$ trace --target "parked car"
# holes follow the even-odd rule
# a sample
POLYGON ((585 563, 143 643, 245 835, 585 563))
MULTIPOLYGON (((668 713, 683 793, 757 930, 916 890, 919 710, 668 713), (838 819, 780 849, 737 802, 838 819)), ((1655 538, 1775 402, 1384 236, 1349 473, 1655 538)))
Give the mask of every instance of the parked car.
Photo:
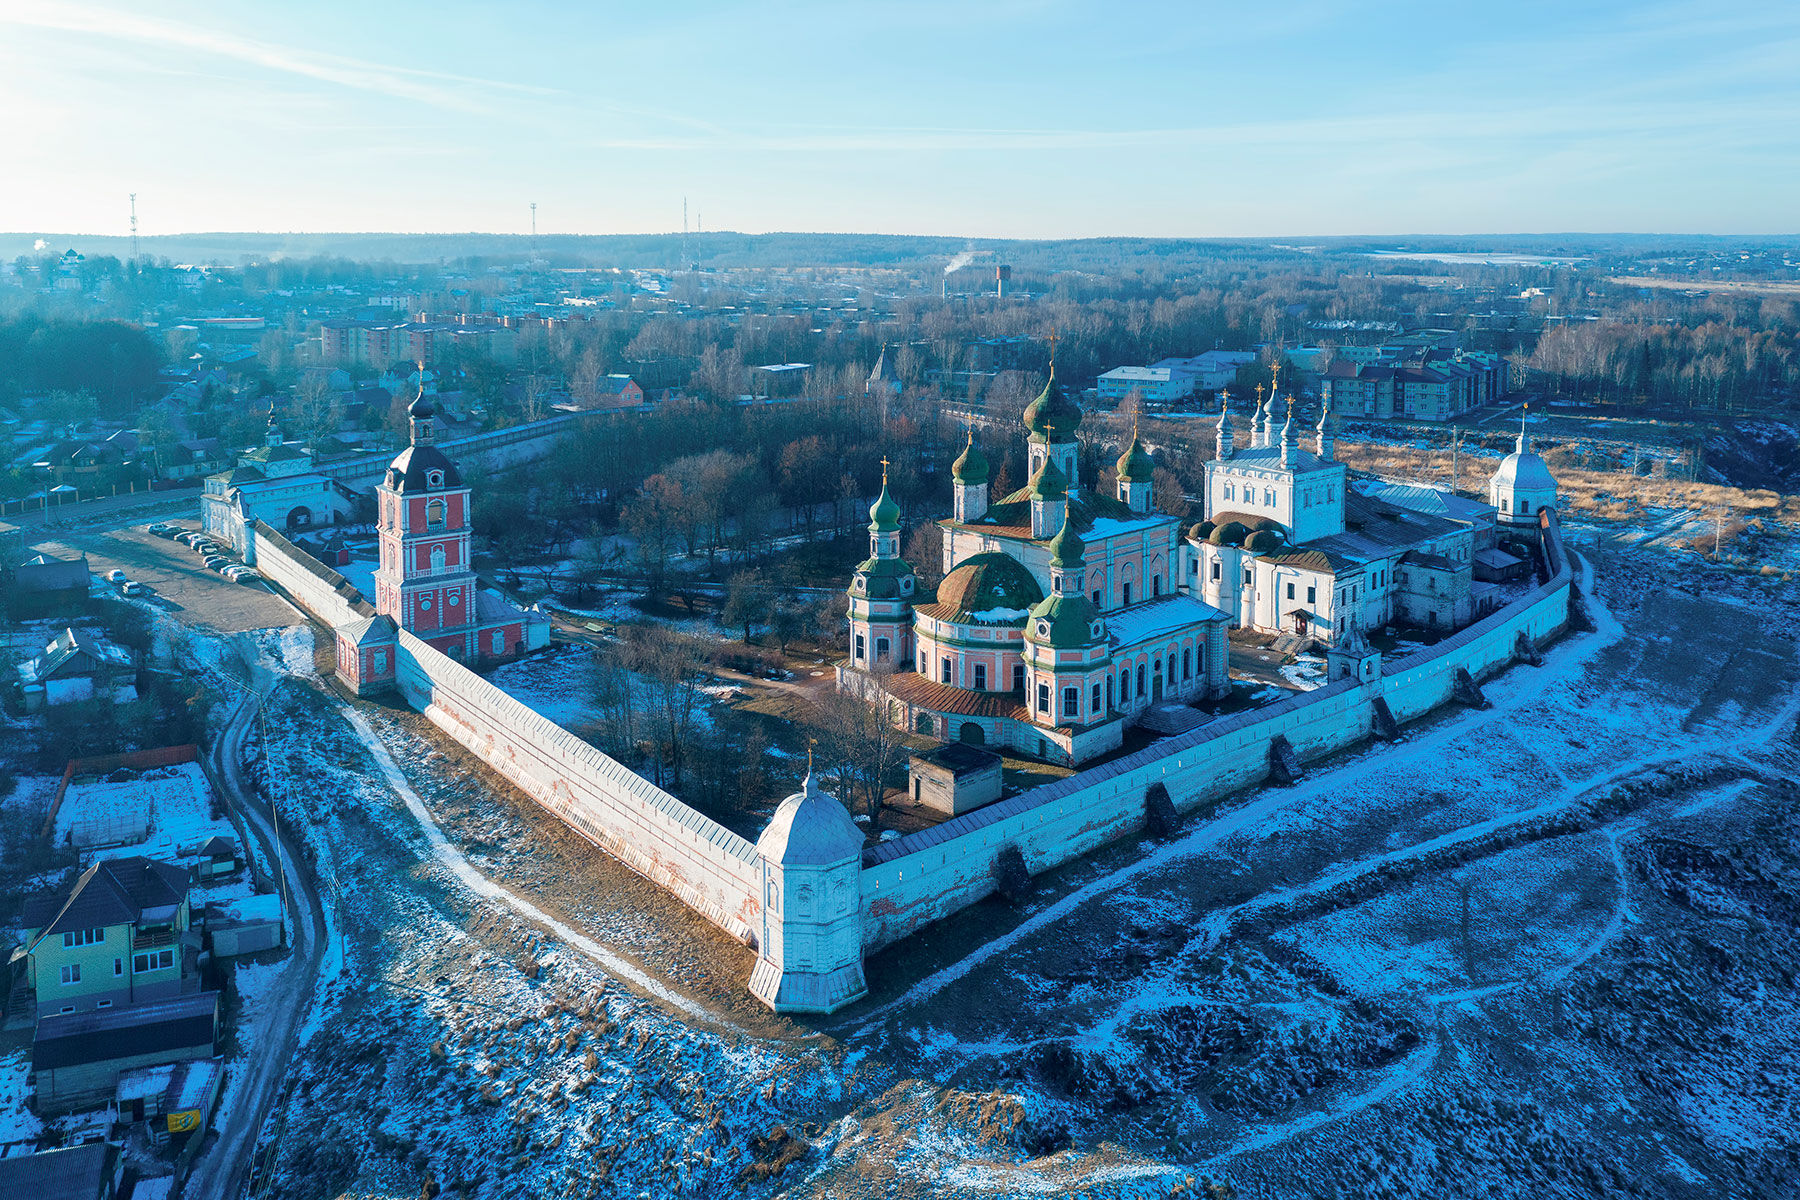
POLYGON ((171 526, 166 526, 160 529, 154 529, 153 532, 158 536, 167 539, 174 539, 181 535, 182 531, 179 527, 171 526))
POLYGON ((113 569, 107 573, 105 577, 108 581, 117 584, 127 582, 127 574, 121 569, 113 569))
POLYGON ((232 577, 234 582, 247 584, 259 581, 263 578, 259 572, 251 568, 241 568, 232 577))
POLYGON ((177 540, 190 547, 195 547, 203 541, 206 540, 204 535, 198 532, 187 532, 178 536, 177 540))
POLYGON ((219 570, 226 566, 232 565, 230 560, 222 555, 214 554, 206 556, 203 561, 205 566, 209 569, 219 570))
POLYGON ((121 590, 124 596, 139 596, 147 593, 148 589, 145 584, 137 581, 128 581, 123 586, 121 590))

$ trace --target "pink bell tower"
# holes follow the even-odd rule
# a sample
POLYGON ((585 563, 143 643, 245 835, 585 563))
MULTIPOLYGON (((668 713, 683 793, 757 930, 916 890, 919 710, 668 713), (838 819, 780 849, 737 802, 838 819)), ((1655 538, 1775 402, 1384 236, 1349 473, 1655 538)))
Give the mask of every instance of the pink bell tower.
POLYGON ((380 562, 374 576, 376 610, 442 652, 466 661, 478 657, 477 579, 472 570, 469 521, 470 489, 462 483, 457 466, 435 446, 434 407, 422 392, 409 408, 410 444, 390 465, 377 489, 380 562))

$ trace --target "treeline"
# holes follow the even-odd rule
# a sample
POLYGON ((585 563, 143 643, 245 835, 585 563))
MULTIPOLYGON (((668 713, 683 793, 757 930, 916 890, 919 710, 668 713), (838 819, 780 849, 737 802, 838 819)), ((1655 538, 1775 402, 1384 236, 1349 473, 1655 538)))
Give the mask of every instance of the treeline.
POLYGON ((86 393, 97 399, 100 415, 126 419, 134 413, 138 404, 152 394, 163 359, 161 350, 141 327, 116 320, 86 320, 29 310, 0 316, 0 403, 11 403, 23 395, 57 392, 86 393))
POLYGON ((1800 345, 1791 329, 1765 328, 1713 321, 1694 327, 1671 324, 1633 324, 1611 321, 1587 321, 1547 329, 1526 362, 1533 382, 1559 397, 1664 408, 1685 408, 1727 413, 1800 393, 1800 345))

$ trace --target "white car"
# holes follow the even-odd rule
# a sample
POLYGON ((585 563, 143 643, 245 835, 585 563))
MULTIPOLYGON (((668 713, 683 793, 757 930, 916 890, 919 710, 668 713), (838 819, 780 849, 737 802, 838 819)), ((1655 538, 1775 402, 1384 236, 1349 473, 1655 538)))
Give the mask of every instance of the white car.
POLYGON ((146 594, 147 590, 146 585, 140 582, 134 581, 128 581, 123 586, 121 590, 124 595, 129 596, 136 596, 146 594))
POLYGON ((128 578, 125 572, 121 569, 113 569, 107 573, 106 578, 110 583, 121 584, 127 582, 128 578))

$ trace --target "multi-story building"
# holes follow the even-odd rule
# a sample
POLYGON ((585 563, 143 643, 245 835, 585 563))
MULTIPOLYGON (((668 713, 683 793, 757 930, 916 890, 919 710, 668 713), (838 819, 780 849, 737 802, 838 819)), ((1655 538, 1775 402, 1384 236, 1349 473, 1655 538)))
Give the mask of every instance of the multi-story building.
POLYGON ((22 955, 27 959, 26 978, 35 995, 40 1016, 110 1008, 174 996, 199 986, 195 968, 200 936, 189 927, 189 872, 184 866, 136 857, 97 861, 64 890, 31 898, 24 905, 22 955))
MULTIPOLYGON (((1476 551, 1493 543, 1494 508, 1478 513, 1473 505, 1459 504, 1455 510, 1394 503, 1378 494, 1350 491, 1346 467, 1335 461, 1331 408, 1323 412, 1310 448, 1300 447, 1290 398, 1285 422, 1277 436, 1270 406, 1260 406, 1252 420, 1250 446, 1236 449, 1227 412, 1220 417, 1217 457, 1206 465, 1206 517, 1187 532, 1184 577, 1189 590, 1230 615, 1237 626, 1310 637, 1334 647, 1358 632, 1399 624, 1443 632, 1461 628, 1496 601, 1493 586, 1475 582, 1476 551)), ((1490 497, 1505 523, 1535 521, 1538 510, 1554 503, 1554 480, 1522 437, 1519 452, 1505 462, 1493 480, 1490 497)))
POLYGON ((332 320, 321 323, 319 356, 322 363, 335 366, 361 364, 383 369, 396 362, 439 362, 466 351, 509 365, 517 360, 517 333, 512 327, 502 324, 465 324, 457 322, 411 322, 389 323, 360 320, 332 320))

